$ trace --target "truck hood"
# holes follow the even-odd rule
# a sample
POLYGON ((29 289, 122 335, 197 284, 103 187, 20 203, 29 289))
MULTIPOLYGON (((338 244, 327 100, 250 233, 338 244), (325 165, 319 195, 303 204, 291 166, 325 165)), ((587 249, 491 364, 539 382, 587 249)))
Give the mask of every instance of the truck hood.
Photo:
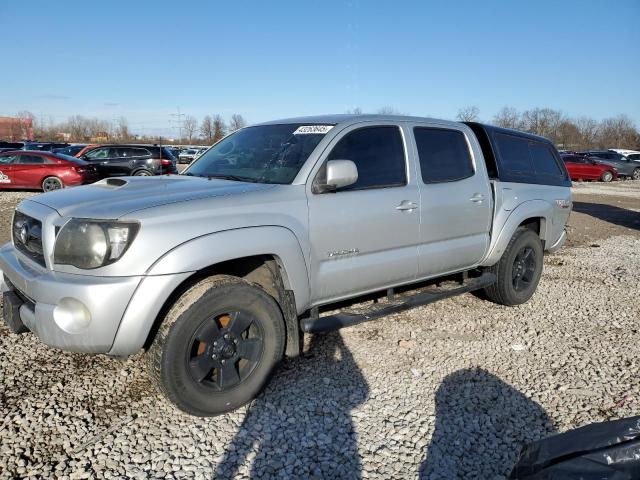
POLYGON ((136 211, 168 204, 214 197, 240 194, 273 188, 273 185, 242 182, 175 175, 168 176, 144 177, 122 177, 105 179, 90 185, 55 191, 39 195, 28 200, 53 208, 63 217, 107 219, 116 219, 136 211))

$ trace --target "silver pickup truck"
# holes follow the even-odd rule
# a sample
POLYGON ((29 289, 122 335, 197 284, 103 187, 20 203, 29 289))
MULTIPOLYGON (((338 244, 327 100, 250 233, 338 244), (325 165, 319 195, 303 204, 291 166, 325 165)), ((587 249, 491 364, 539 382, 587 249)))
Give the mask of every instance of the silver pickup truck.
POLYGON ((219 141, 180 175, 104 179, 96 184, 34 196, 18 205, 12 223, 12 242, 0 248, 5 323, 16 333, 32 332, 46 344, 65 350, 125 357, 145 349, 149 373, 165 396, 181 409, 196 415, 214 415, 240 407, 260 392, 282 355, 294 356, 300 353, 303 334, 345 327, 461 293, 482 290, 484 297, 507 306, 525 303, 535 291, 542 272, 544 251, 552 252, 562 246, 571 205, 570 180, 553 144, 544 138, 476 123, 461 123, 413 117, 335 115, 280 120, 244 128, 219 141), (336 310, 337 305, 358 304, 358 311, 336 310))

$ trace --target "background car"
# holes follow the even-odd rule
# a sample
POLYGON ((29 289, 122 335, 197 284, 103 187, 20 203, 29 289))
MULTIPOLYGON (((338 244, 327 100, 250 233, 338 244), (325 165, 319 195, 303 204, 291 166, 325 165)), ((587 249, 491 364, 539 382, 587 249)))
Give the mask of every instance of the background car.
POLYGON ((636 162, 619 153, 608 150, 591 150, 593 151, 582 152, 581 154, 600 162, 600 163, 607 164, 616 168, 619 176, 630 177, 636 180, 640 179, 640 165, 636 162))
POLYGON ((600 163, 583 155, 573 154, 560 154, 572 181, 583 180, 599 180, 605 182, 609 182, 618 178, 617 170, 613 166, 600 163))
POLYGON ((20 150, 0 153, 0 189, 40 189, 46 192, 66 187, 92 183, 98 180, 97 171, 93 166, 84 161, 71 156, 49 152, 20 150))
POLYGON ((178 158, 179 163, 185 163, 189 164, 190 163, 197 158, 198 152, 198 150, 194 149, 187 149, 182 151, 181 151, 178 158))
POLYGON ((628 158, 633 161, 638 162, 640 162, 640 152, 636 153, 632 153, 627 155, 627 159, 628 158))
POLYGON ((22 148, 23 150, 38 151, 52 151, 55 149, 64 148, 70 145, 67 143, 40 142, 25 142, 22 148))
POLYGON ((104 145, 93 148, 82 155, 82 159, 95 165, 101 178, 117 176, 146 176, 177 173, 176 160, 167 147, 155 145, 104 145))
POLYGON ((84 144, 74 144, 66 147, 59 148, 55 148, 52 150, 54 153, 58 153, 66 155, 74 156, 82 150, 88 145, 84 144))
POLYGON ((640 154, 640 151, 625 149, 608 149, 613 152, 614 152, 627 156, 631 154, 640 154))

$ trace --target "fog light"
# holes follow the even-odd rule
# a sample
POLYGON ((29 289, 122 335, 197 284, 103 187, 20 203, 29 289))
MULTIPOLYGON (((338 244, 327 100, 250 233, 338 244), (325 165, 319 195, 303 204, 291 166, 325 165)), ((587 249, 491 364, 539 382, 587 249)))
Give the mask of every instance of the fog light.
POLYGON ((64 297, 53 310, 53 317, 57 325, 66 332, 72 334, 78 333, 85 329, 89 324, 91 320, 91 316, 90 313, 83 303, 73 298, 64 297))

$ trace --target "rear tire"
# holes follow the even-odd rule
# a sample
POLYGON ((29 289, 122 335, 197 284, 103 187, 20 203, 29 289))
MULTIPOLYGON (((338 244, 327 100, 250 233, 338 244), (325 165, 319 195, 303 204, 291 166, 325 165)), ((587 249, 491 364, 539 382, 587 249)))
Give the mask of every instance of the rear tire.
POLYGON ((217 275, 200 281, 181 296, 171 308, 160 327, 147 355, 147 365, 151 378, 167 399, 185 412, 199 416, 214 416, 233 410, 249 402, 263 389, 274 367, 283 356, 286 335, 283 317, 277 302, 262 289, 236 277, 217 275))
POLYGON ((536 290, 543 268, 543 250, 541 241, 537 233, 525 227, 519 227, 514 234, 500 260, 486 270, 496 275, 497 279, 496 283, 484 289, 487 298, 496 303, 509 306, 518 305, 527 302, 536 290))
POLYGON ((139 170, 135 172, 134 171, 133 176, 152 176, 152 173, 146 170, 139 170))
POLYGON ((44 192, 48 192, 64 188, 64 185, 61 179, 57 177, 51 176, 50 177, 46 177, 43 181, 41 185, 44 192))
POLYGON ((607 171, 603 172, 600 178, 602 182, 606 182, 607 183, 612 181, 613 179, 613 175, 610 171, 607 171))
POLYGON ((632 179, 635 180, 640 180, 640 168, 635 168, 633 172, 632 173, 632 179))

